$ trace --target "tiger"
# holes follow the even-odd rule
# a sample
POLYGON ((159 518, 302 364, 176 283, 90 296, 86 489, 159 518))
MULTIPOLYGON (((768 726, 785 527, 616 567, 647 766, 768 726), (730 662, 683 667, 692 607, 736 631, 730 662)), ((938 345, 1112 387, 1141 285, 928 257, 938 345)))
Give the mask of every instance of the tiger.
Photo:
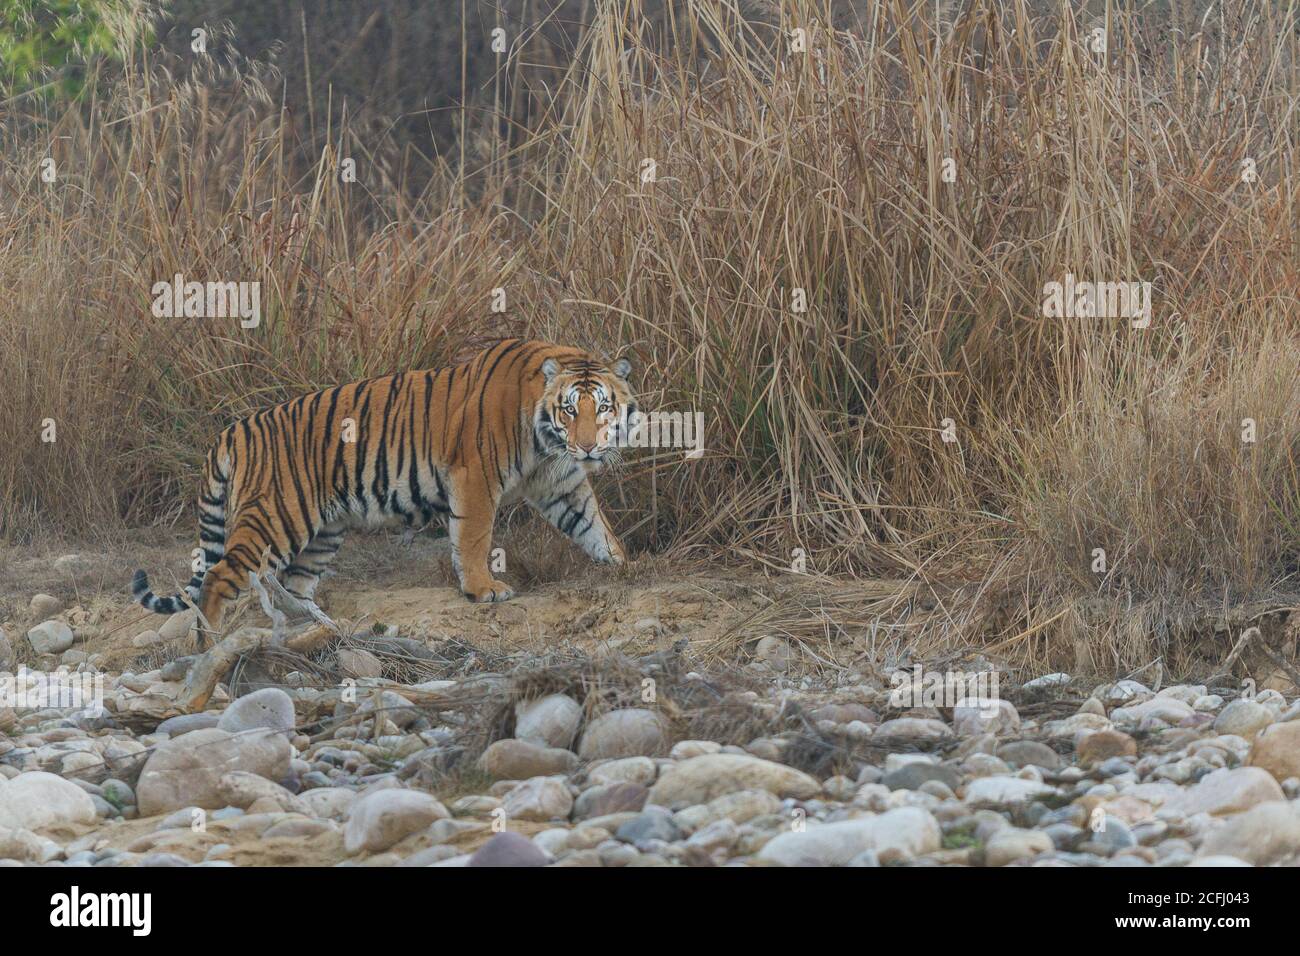
POLYGON ((401 523, 411 532, 436 520, 446 522, 453 566, 462 593, 472 602, 503 602, 515 596, 512 587, 491 575, 488 562, 496 514, 501 507, 523 500, 599 564, 623 565, 627 555, 593 493, 590 477, 617 463, 637 407, 629 382, 632 366, 627 357, 608 364, 586 350, 536 340, 504 339, 459 365, 383 376, 322 389, 257 412, 225 428, 207 452, 198 501, 199 546, 203 555, 184 591, 165 598, 153 594, 145 570, 135 571, 130 590, 140 606, 160 614, 174 614, 195 603, 204 629, 217 633, 226 610, 247 586, 259 589, 267 612, 273 613, 259 577, 273 575, 275 588, 320 619, 313 595, 349 528, 401 523))

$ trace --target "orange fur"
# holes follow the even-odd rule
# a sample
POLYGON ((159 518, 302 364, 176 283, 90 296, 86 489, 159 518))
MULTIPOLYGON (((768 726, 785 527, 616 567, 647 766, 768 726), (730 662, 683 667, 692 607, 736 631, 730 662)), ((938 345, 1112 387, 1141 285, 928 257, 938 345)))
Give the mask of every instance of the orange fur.
MULTIPOLYGON (((273 571, 293 596, 308 601, 348 527, 397 521, 416 528, 440 517, 448 521, 454 564, 463 592, 474 601, 506 600, 514 592, 489 574, 488 563, 494 519, 500 503, 522 496, 596 560, 622 564, 625 554, 595 501, 587 476, 618 456, 617 435, 635 409, 627 381, 628 363, 619 361, 612 369, 585 351, 538 341, 505 340, 463 364, 435 370, 402 373, 328 388, 264 410, 226 428, 209 451, 200 498, 200 544, 205 554, 205 572, 196 574, 185 590, 213 629, 218 626, 225 608, 250 582, 250 575, 273 571)), ((163 599, 151 594, 144 572, 136 572, 132 591, 144 607, 170 614, 186 606, 181 595, 163 599)))

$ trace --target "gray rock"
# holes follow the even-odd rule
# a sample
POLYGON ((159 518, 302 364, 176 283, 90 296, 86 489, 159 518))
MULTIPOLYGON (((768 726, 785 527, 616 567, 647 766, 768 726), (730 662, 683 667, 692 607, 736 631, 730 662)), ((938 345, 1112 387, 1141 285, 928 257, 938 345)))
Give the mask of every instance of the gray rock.
POLYGON ((1282 801, 1273 801, 1259 804, 1244 812, 1231 817, 1220 827, 1209 834, 1202 843, 1199 853, 1200 857, 1231 856, 1259 866, 1276 863, 1300 853, 1300 814, 1293 805, 1282 801))
POLYGON ((149 757, 141 773, 136 789, 140 815, 149 816, 189 806, 217 809, 226 805, 219 787, 222 776, 233 771, 244 771, 277 781, 287 778, 294 750, 283 736, 270 731, 255 731, 234 735, 218 727, 194 731, 160 744, 149 757))
POLYGON ((223 775, 218 782, 218 793, 227 805, 247 810, 260 801, 268 801, 278 806, 280 811, 309 814, 309 805, 299 799, 285 788, 256 774, 240 771, 235 771, 223 775))
POLYGON ((41 654, 60 654, 72 646, 74 639, 72 630, 66 623, 56 620, 48 620, 30 629, 27 633, 27 639, 34 650, 41 654))
POLYGON ((804 829, 784 832, 767 842, 758 853, 759 859, 786 866, 843 866, 870 849, 882 863, 905 861, 939 849, 942 832, 933 815, 920 807, 901 807, 877 816, 861 817, 833 823, 817 824, 809 822, 804 829))
POLYGON ((41 771, 30 771, 8 779, 0 778, 0 826, 16 830, 35 830, 43 827, 95 822, 98 818, 94 801, 89 794, 75 784, 53 774, 41 771))
POLYGON ((296 725, 293 701, 285 691, 274 687, 267 687, 239 698, 230 704, 221 716, 217 724, 218 729, 232 733, 239 733, 264 729, 280 732, 292 732, 296 725))
POLYGON ((706 804, 687 807, 674 814, 674 822, 683 833, 692 833, 720 819, 728 819, 737 824, 745 823, 759 817, 778 814, 782 808, 781 798, 765 790, 741 790, 718 797, 706 804))
POLYGON ((379 658, 369 651, 361 648, 341 648, 336 653, 336 660, 339 671, 344 677, 357 678, 374 678, 381 677, 383 672, 383 665, 379 658))
POLYGON ((338 824, 330 820, 291 818, 272 825, 260 835, 263 840, 282 838, 297 840, 310 840, 339 830, 338 824))
POLYGON ((344 847, 349 854, 368 852, 374 853, 386 850, 410 835, 424 829, 437 820, 448 818, 450 814, 441 803, 427 793, 411 790, 388 788, 366 794, 354 803, 344 830, 344 847))
POLYGON ((573 810, 573 819, 579 820, 626 811, 639 812, 645 806, 648 790, 644 785, 624 782, 591 787, 581 793, 575 802, 573 810))
POLYGON ((437 865, 459 857, 463 859, 463 863, 467 865, 469 857, 459 853, 455 847, 439 844, 416 852, 402 861, 398 865, 402 867, 423 867, 437 865))
POLYGON ((970 782, 966 787, 965 802, 972 805, 992 807, 1005 807, 1027 802, 1055 793, 1055 788, 1041 782, 1017 777, 999 777, 981 777, 970 782))
POLYGON ((1231 701, 1214 719, 1213 728, 1217 734, 1233 734, 1250 741, 1261 730, 1275 722, 1277 716, 1273 710, 1255 700, 1243 698, 1231 701))
POLYGON ((611 711, 589 722, 583 734, 578 755, 585 760, 641 756, 656 756, 667 750, 668 744, 666 727, 660 715, 653 711, 633 708, 611 711))
POLYGON ((539 776, 519 783, 505 795, 502 806, 508 819, 539 821, 545 821, 567 818, 573 806, 573 799, 563 777, 549 776, 539 776))
POLYGON ((654 761, 647 757, 631 757, 605 761, 592 766, 587 773, 588 782, 592 784, 603 784, 623 782, 638 783, 647 786, 653 783, 658 774, 658 767, 654 761))
POLYGON ((154 630, 147 630, 138 634, 131 639, 131 647, 139 649, 143 649, 160 645, 164 642, 158 632, 154 630))
POLYGON ((648 806, 634 818, 625 822, 618 827, 614 835, 617 840, 627 843, 643 843, 649 840, 661 840, 667 843, 671 843, 681 839, 681 834, 675 824, 671 813, 661 806, 648 806))
POLYGON ((348 788, 336 787, 320 787, 305 791, 298 795, 313 816, 342 822, 347 818, 352 806, 358 798, 357 792, 348 788))
POLYGON ((101 784, 101 793, 105 799, 117 806, 122 807, 135 805, 136 801, 135 793, 132 787, 124 781, 110 777, 101 784))
POLYGON ((577 755, 568 750, 546 747, 514 738, 509 738, 493 742, 482 754, 479 761, 480 768, 494 780, 522 780, 534 777, 567 774, 576 769, 579 763, 577 755))
POLYGON ((941 720, 931 718, 901 717, 885 721, 876 728, 875 737, 905 741, 946 739, 954 736, 953 730, 941 720))
POLYGON ((516 707, 516 720, 515 737, 545 747, 568 749, 574 742, 583 714, 582 706, 568 696, 561 694, 552 694, 535 700, 517 702, 516 707))
POLYGON ((935 781, 940 782, 952 790, 960 784, 960 776, 955 769, 943 765, 920 762, 912 762, 886 773, 879 782, 891 790, 917 790, 925 783, 935 781))
POLYGON ((64 602, 59 598, 45 593, 37 593, 32 598, 29 604, 29 613, 32 618, 49 618, 63 610, 65 606, 64 602))
POLYGON ((1108 855, 1122 849, 1137 845, 1137 840, 1126 822, 1111 814, 1105 814, 1101 826, 1097 829, 1090 828, 1086 831, 1086 839, 1080 848, 1086 851, 1099 852, 1108 855))
POLYGON ((966 698, 955 703, 953 711, 953 729, 959 736, 973 736, 986 733, 999 734, 1014 734, 1020 730, 1020 717, 1015 707, 1008 701, 995 698, 966 698))
POLYGON ((537 867, 546 866, 550 861, 546 854, 531 840, 519 834, 509 831, 504 831, 493 836, 473 853, 466 865, 470 867, 537 867))
POLYGON ((676 765, 663 772, 651 791, 647 802, 668 807, 677 807, 706 803, 724 794, 742 790, 761 789, 786 798, 809 799, 819 794, 821 787, 818 781, 802 772, 781 764, 746 755, 720 753, 692 758, 676 765))
POLYGON ((197 610, 190 608, 167 617, 158 628, 157 632, 163 642, 169 642, 183 638, 187 636, 197 620, 197 610))
POLYGON ((1249 763, 1268 772, 1279 782, 1294 777, 1300 777, 1300 719, 1274 723, 1258 733, 1254 740, 1249 753, 1249 763))
POLYGON ((984 848, 985 863, 989 866, 997 867, 1054 850, 1055 846, 1050 836, 1043 831, 1021 829, 1014 827, 1003 827, 995 832, 990 838, 984 848))
POLYGON ((1253 766, 1233 769, 1218 769, 1206 775, 1194 786, 1182 790, 1168 800, 1162 809, 1179 812, 1189 816, 1200 813, 1224 815, 1242 812, 1260 803, 1284 800, 1284 794, 1275 779, 1265 770, 1253 766))
POLYGON ((157 732, 165 733, 174 738, 193 731, 218 726, 221 715, 217 713, 203 712, 204 713, 186 714, 166 719, 158 725, 157 732))
POLYGON ((1072 851, 1087 837, 1087 832, 1080 827, 1067 823, 1054 823, 1042 827, 1042 832, 1046 834, 1051 840, 1056 849, 1066 851, 1072 851))
POLYGON ((1063 764, 1059 754, 1047 745, 1037 741, 1027 740, 1009 741, 996 749, 996 756, 1013 767, 1036 766, 1046 769, 1058 769, 1063 764))

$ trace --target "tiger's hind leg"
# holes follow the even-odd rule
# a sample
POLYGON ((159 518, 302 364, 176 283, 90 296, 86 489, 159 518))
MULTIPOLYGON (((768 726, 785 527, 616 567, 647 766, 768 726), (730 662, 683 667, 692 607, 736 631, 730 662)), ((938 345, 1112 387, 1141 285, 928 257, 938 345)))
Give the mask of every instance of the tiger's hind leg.
POLYGON ((329 566, 339 550, 344 536, 344 526, 340 523, 326 525, 316 532, 278 576, 278 582, 288 597, 304 607, 309 603, 314 603, 315 591, 321 580, 329 570, 329 566))
POLYGON ((272 644, 278 647, 284 644, 284 632, 287 620, 285 614, 275 606, 262 580, 264 576, 278 587, 278 583, 270 572, 254 571, 249 573, 249 585, 257 592, 263 610, 272 621, 272 644))
MULTIPOLYGON (((199 600, 199 613, 209 623, 208 632, 218 632, 226 609, 246 587, 252 587, 258 594, 264 609, 271 603, 261 580, 261 576, 277 573, 289 565, 290 537, 279 521, 273 521, 265 508, 249 505, 231 521, 224 556, 207 570, 199 600)), ((273 622, 283 629, 283 615, 268 613, 273 622)))
POLYGON ((342 636, 342 631, 334 621, 328 617, 320 607, 312 599, 297 596, 287 590, 275 576, 268 576, 269 581, 275 591, 279 594, 296 610, 303 611, 323 626, 334 631, 342 636))
POLYGON ((315 591, 342 543, 344 532, 343 523, 326 524, 317 532, 279 574, 269 580, 273 590, 281 596, 284 606, 293 611, 307 614, 319 623, 335 631, 339 630, 336 624, 327 616, 314 599, 315 591))

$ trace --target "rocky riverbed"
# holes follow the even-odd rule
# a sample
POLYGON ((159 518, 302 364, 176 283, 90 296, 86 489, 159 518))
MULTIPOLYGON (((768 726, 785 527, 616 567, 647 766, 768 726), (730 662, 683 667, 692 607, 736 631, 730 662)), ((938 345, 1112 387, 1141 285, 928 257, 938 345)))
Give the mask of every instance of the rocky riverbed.
MULTIPOLYGON (((771 640, 745 665, 718 672, 693 659, 689 640, 653 655, 491 655, 460 646, 453 662, 431 653, 424 674, 443 666, 448 676, 404 682, 392 677, 395 634, 327 647, 308 672, 264 665, 259 689, 231 677, 199 714, 175 707, 190 661, 182 657, 147 671, 102 672, 96 660, 63 659, 64 672, 19 671, 0 715, 0 864, 77 866, 300 865, 431 866, 700 866, 743 865, 1186 866, 1287 864, 1300 853, 1300 704, 1274 689, 1244 698, 1231 689, 1185 684, 1155 688, 1133 680, 1096 684, 1055 673, 1015 686, 1003 678, 998 695, 903 708, 898 691, 922 672, 797 677, 771 640)), ((22 640, 47 664, 70 648, 67 622, 53 619, 0 642, 6 672, 22 640)))

